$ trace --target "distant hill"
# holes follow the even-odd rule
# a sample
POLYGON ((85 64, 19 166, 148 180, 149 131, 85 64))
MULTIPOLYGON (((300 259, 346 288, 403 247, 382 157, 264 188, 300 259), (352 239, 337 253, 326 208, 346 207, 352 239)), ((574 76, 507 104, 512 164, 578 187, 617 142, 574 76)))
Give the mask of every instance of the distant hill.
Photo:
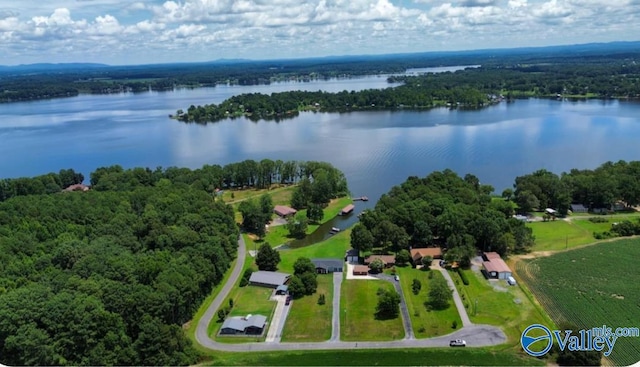
POLYGON ((81 70, 109 67, 109 65, 96 63, 36 63, 34 64, 23 64, 12 66, 8 66, 0 65, 0 72, 17 72, 21 73, 30 72, 53 72, 58 71, 81 70))

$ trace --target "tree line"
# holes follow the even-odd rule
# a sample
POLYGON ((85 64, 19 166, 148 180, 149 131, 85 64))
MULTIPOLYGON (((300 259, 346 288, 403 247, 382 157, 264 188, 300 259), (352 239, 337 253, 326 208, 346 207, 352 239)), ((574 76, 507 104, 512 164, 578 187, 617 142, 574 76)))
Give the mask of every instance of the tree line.
MULTIPOLYGON (((167 179, 175 183, 181 183, 213 193, 217 189, 229 189, 246 187, 267 188, 274 184, 294 184, 306 177, 311 177, 312 173, 321 167, 333 175, 338 175, 331 165, 323 162, 307 161, 288 161, 264 159, 259 161, 249 160, 223 165, 205 165, 200 168, 193 170, 187 168, 171 167, 164 169, 160 166, 155 169, 137 167, 130 169, 125 169, 119 165, 98 168, 90 174, 90 183, 93 190, 104 191, 125 191, 140 186, 155 186, 162 178, 167 179)), ((58 174, 54 173, 33 177, 10 178, 0 179, 0 202, 16 196, 45 194, 59 192, 70 185, 82 183, 84 179, 83 175, 71 169, 63 169, 58 174)))
MULTIPOLYGON (((152 176, 153 172, 143 169, 115 170, 119 175, 108 177, 108 169, 100 169, 91 174, 95 190, 51 195, 46 194, 17 195, 0 202, 0 362, 9 365, 192 365, 200 358, 182 330, 182 325, 190 319, 203 300, 222 279, 237 251, 238 232, 232 207, 215 200, 197 182, 206 179, 206 170, 178 170, 185 176, 169 174, 174 170, 162 171, 157 180, 149 182, 136 177, 136 173, 152 176), (106 178, 117 190, 99 189, 106 178)), ((66 183, 79 181, 77 176, 66 183)))
POLYGON ((594 169, 573 169, 558 175, 543 169, 515 178, 514 190, 509 189, 503 192, 503 197, 507 199, 513 197, 521 212, 526 213, 538 209, 552 208, 558 211, 560 215, 566 215, 570 209, 572 204, 580 204, 592 211, 605 211, 612 210, 617 202, 623 205, 623 209, 640 204, 640 161, 632 161, 628 162, 621 160, 617 162, 607 162, 594 169))

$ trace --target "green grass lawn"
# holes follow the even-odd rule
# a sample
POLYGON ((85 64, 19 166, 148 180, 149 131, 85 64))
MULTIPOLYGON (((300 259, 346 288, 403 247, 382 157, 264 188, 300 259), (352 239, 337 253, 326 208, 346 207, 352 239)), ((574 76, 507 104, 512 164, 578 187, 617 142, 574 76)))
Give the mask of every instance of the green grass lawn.
POLYGON ((590 243, 595 241, 592 232, 571 222, 562 220, 545 222, 534 222, 526 224, 533 230, 535 238, 535 244, 532 251, 548 251, 561 250, 590 243))
POLYGON ((620 221, 624 219, 604 218, 607 222, 597 223, 592 222, 587 219, 574 219, 570 222, 579 228, 584 230, 592 234, 595 232, 602 232, 611 230, 612 223, 620 221))
POLYGON ((508 351, 497 351, 487 348, 429 348, 425 349, 390 349, 344 350, 273 352, 247 352, 243 353, 209 352, 203 365, 242 366, 413 366, 469 365, 482 366, 541 366, 545 364, 543 360, 523 357, 508 351))
POLYGON ((481 273, 471 270, 462 270, 466 275, 470 285, 464 285, 459 276, 456 272, 450 271, 451 276, 458 290, 472 322, 482 324, 488 324, 501 327, 507 336, 509 345, 515 345, 518 352, 522 350, 518 342, 523 330, 531 324, 538 323, 551 326, 553 324, 548 316, 527 294, 527 290, 521 288, 521 283, 517 286, 508 286, 505 281, 488 281, 481 273), (493 287, 498 285, 498 289, 493 287))
POLYGON ((438 310, 428 311, 424 303, 428 300, 429 284, 429 273, 433 273, 433 277, 443 278, 442 274, 437 270, 423 271, 408 267, 396 267, 396 272, 400 276, 400 280, 410 316, 415 337, 422 338, 445 335, 455 331, 452 327, 452 323, 456 320, 458 329, 463 326, 458 312, 452 299, 450 300, 448 309, 443 310, 438 310), (417 279, 422 282, 422 287, 418 295, 414 295, 411 287, 413 279, 417 279))
POLYGON ((318 275, 318 287, 316 293, 293 301, 292 306, 286 321, 283 332, 282 342, 315 342, 327 340, 331 337, 332 328, 333 274, 326 274, 324 275, 318 275), (325 294, 325 305, 318 305, 317 301, 320 294, 325 294))
POLYGON ((281 261, 279 265, 279 270, 286 272, 293 272, 293 265, 299 257, 316 258, 335 258, 344 259, 345 253, 350 247, 350 236, 351 230, 350 228, 331 237, 326 240, 316 244, 295 249, 280 250, 281 261))
POLYGON ((381 341, 402 339, 404 336, 404 330, 400 315, 396 319, 386 320, 376 320, 374 315, 378 300, 377 291, 380 287, 387 290, 393 290, 393 285, 386 281, 372 280, 347 280, 342 283, 341 306, 341 340, 350 341, 381 341))
MULTIPOLYGON (((640 309, 637 302, 640 297, 640 274, 637 270, 637 260, 640 256, 640 239, 635 238, 602 243, 535 259, 519 261, 516 269, 517 273, 530 288, 540 302, 558 324, 567 322, 580 329, 589 329, 593 327, 604 325, 611 327, 639 327, 640 309)), ((614 351, 609 358, 615 365, 627 365, 635 363, 640 359, 640 338, 617 338, 614 351)))

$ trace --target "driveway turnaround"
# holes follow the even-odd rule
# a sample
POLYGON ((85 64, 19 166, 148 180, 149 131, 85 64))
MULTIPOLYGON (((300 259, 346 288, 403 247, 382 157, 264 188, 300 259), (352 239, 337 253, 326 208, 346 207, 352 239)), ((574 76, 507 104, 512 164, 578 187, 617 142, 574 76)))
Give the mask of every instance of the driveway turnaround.
POLYGON ((438 347, 448 347, 451 339, 464 339, 470 347, 490 346, 504 343, 507 339, 504 333, 498 328, 493 326, 472 324, 448 335, 425 339, 407 339, 383 342, 369 342, 363 341, 353 342, 331 341, 308 343, 253 343, 233 344, 219 343, 211 339, 207 333, 207 328, 219 308, 240 276, 246 255, 246 244, 241 236, 238 242, 238 254, 235 265, 229 278, 197 324, 196 335, 196 340, 201 346, 213 350, 242 352, 249 351, 277 351, 300 350, 329 350, 352 349, 413 348, 438 347))

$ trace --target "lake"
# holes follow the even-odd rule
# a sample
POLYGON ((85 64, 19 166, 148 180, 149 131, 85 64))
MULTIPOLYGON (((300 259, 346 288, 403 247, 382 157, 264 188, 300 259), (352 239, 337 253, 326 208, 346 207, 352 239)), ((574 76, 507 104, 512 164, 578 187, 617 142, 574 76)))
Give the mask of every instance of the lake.
POLYGON ((612 100, 565 101, 532 99, 499 104, 477 111, 438 109, 427 111, 397 111, 338 113, 301 113, 298 117, 280 122, 268 121, 252 122, 245 119, 228 120, 208 125, 185 124, 169 119, 168 115, 191 104, 218 103, 235 94, 251 92, 271 92, 297 89, 334 91, 387 87, 386 76, 252 86, 228 86, 135 94, 85 95, 71 98, 0 105, 0 177, 31 176, 72 167, 87 176, 97 167, 118 164, 127 167, 184 166, 194 168, 207 164, 223 164, 249 159, 316 160, 329 161, 345 173, 354 196, 366 195, 372 200, 367 203, 357 202, 355 214, 330 224, 342 228, 356 220, 356 214, 364 208, 374 205, 379 196, 411 175, 424 176, 432 171, 450 168, 462 175, 472 173, 479 177, 482 183, 493 185, 498 193, 513 184, 515 177, 542 168, 559 173, 574 168, 594 168, 606 161, 639 160, 640 103, 612 100))

